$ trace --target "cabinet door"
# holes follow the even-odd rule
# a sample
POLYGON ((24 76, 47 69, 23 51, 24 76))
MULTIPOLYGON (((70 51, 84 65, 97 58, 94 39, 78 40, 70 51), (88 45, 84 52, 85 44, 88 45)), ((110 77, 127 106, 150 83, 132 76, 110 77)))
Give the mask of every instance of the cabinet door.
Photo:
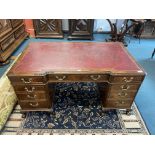
POLYGON ((34 25, 35 33, 36 37, 47 38, 63 38, 63 36, 61 26, 62 22, 61 20, 53 19, 35 19, 37 20, 32 20, 34 21, 34 25))
POLYGON ((94 20, 90 19, 70 19, 69 22, 69 34, 68 39, 93 39, 93 30, 94 20))
POLYGON ((0 38, 10 31, 12 30, 12 29, 11 25, 10 20, 4 19, 0 19, 0 38))

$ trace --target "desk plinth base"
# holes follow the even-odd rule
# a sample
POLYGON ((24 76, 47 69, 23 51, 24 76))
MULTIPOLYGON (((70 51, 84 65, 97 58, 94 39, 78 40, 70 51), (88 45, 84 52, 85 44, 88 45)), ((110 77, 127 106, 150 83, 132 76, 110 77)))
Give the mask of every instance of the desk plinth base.
POLYGON ((26 109, 28 110, 24 109, 21 109, 20 111, 22 114, 22 118, 25 118, 26 117, 26 113, 29 112, 34 112, 38 111, 39 113, 39 111, 48 112, 54 115, 55 114, 53 110, 53 108, 49 109, 26 109))

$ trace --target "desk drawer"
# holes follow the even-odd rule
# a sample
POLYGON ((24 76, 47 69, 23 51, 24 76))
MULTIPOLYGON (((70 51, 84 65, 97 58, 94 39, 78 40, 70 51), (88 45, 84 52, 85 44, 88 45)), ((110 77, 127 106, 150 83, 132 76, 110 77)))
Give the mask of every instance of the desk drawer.
POLYGON ((137 83, 135 82, 141 83, 142 79, 143 81, 143 76, 116 76, 114 77, 110 77, 110 82, 115 83, 137 83))
POLYGON ((28 93, 22 92, 24 93, 18 93, 16 94, 19 100, 34 100, 32 101, 43 99, 47 99, 46 93, 44 92, 40 92, 28 93))
POLYGON ((111 99, 130 99, 128 98, 133 99, 134 98, 137 92, 136 91, 126 92, 122 91, 124 92, 120 91, 116 91, 118 92, 111 92, 108 98, 111 99))
POLYGON ((33 101, 35 102, 31 101, 20 101, 19 103, 22 109, 22 110, 26 109, 30 109, 34 110, 32 109, 46 108, 51 108, 52 106, 52 104, 51 104, 46 100, 42 101, 33 101))
POLYGON ((126 83, 128 84, 115 84, 111 85, 111 91, 120 91, 118 90, 125 91, 136 91, 140 86, 140 84, 130 84, 126 83))
POLYGON ((103 107, 110 108, 122 108, 123 110, 123 108, 127 109, 130 108, 133 102, 133 100, 119 100, 121 99, 115 100, 109 100, 111 99, 107 100, 105 104, 103 104, 103 107))
POLYGON ((95 74, 57 74, 53 75, 49 75, 49 81, 59 82, 66 81, 66 82, 69 81, 67 82, 72 81, 70 82, 77 81, 82 81, 80 82, 85 81, 98 81, 96 82, 104 81, 108 81, 109 75, 95 74))
POLYGON ((10 76, 9 79, 10 79, 12 83, 18 83, 28 85, 29 84, 42 83, 46 82, 45 77, 41 76, 31 76, 27 77, 26 75, 26 77, 22 77, 10 76))
POLYGON ((46 87, 46 85, 14 85, 14 88, 16 92, 25 91, 27 93, 32 93, 36 91, 45 91, 46 87))

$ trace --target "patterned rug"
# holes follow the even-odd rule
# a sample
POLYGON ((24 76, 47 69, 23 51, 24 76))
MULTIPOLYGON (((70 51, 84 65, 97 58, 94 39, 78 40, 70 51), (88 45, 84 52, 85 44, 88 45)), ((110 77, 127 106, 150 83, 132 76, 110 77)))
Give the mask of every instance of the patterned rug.
POLYGON ((90 135, 100 134, 104 135, 111 134, 119 134, 123 135, 130 134, 149 134, 141 117, 135 104, 134 103, 132 107, 132 111, 130 115, 126 115, 124 110, 111 110, 103 111, 101 107, 100 97, 98 88, 96 84, 90 82, 86 83, 78 82, 73 83, 60 83, 56 84, 55 93, 54 108, 55 114, 44 112, 31 112, 27 113, 26 118, 22 118, 20 112, 20 107, 18 104, 13 111, 1 134, 5 135, 9 134, 26 135, 24 134, 33 135, 56 135, 54 134, 63 135, 69 134, 74 135, 78 134, 83 135, 92 134, 90 135))

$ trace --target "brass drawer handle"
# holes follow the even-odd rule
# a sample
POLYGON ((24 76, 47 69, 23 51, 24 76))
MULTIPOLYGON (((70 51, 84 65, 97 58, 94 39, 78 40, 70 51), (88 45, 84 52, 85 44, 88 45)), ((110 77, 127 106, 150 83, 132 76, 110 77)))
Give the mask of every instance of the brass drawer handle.
POLYGON ((27 98, 34 99, 38 96, 35 95, 33 96, 27 95, 27 98))
POLYGON ((121 86, 122 90, 127 90, 131 87, 128 85, 123 85, 121 86))
POLYGON ((23 88, 28 92, 29 92, 29 93, 34 91, 35 89, 35 87, 32 87, 30 91, 27 87, 23 88))
POLYGON ((118 93, 118 96, 123 97, 127 96, 129 94, 125 93, 118 93))
POLYGON ((25 83, 31 83, 32 82, 32 78, 28 78, 28 80, 26 80, 23 78, 21 78, 21 81, 25 83))
POLYGON ((92 75, 89 77, 93 80, 97 80, 101 78, 101 75, 92 75))
POLYGON ((123 81, 127 83, 132 82, 134 78, 132 77, 128 78, 124 77, 123 80, 123 81))
POLYGON ((123 101, 117 101, 116 104, 125 104, 125 102, 123 101))
POLYGON ((36 103, 29 103, 29 105, 33 107, 37 107, 39 105, 37 101, 36 103))
POLYGON ((56 74, 55 78, 56 76, 56 79, 61 81, 65 79, 67 77, 65 75, 61 76, 57 76, 56 74))

